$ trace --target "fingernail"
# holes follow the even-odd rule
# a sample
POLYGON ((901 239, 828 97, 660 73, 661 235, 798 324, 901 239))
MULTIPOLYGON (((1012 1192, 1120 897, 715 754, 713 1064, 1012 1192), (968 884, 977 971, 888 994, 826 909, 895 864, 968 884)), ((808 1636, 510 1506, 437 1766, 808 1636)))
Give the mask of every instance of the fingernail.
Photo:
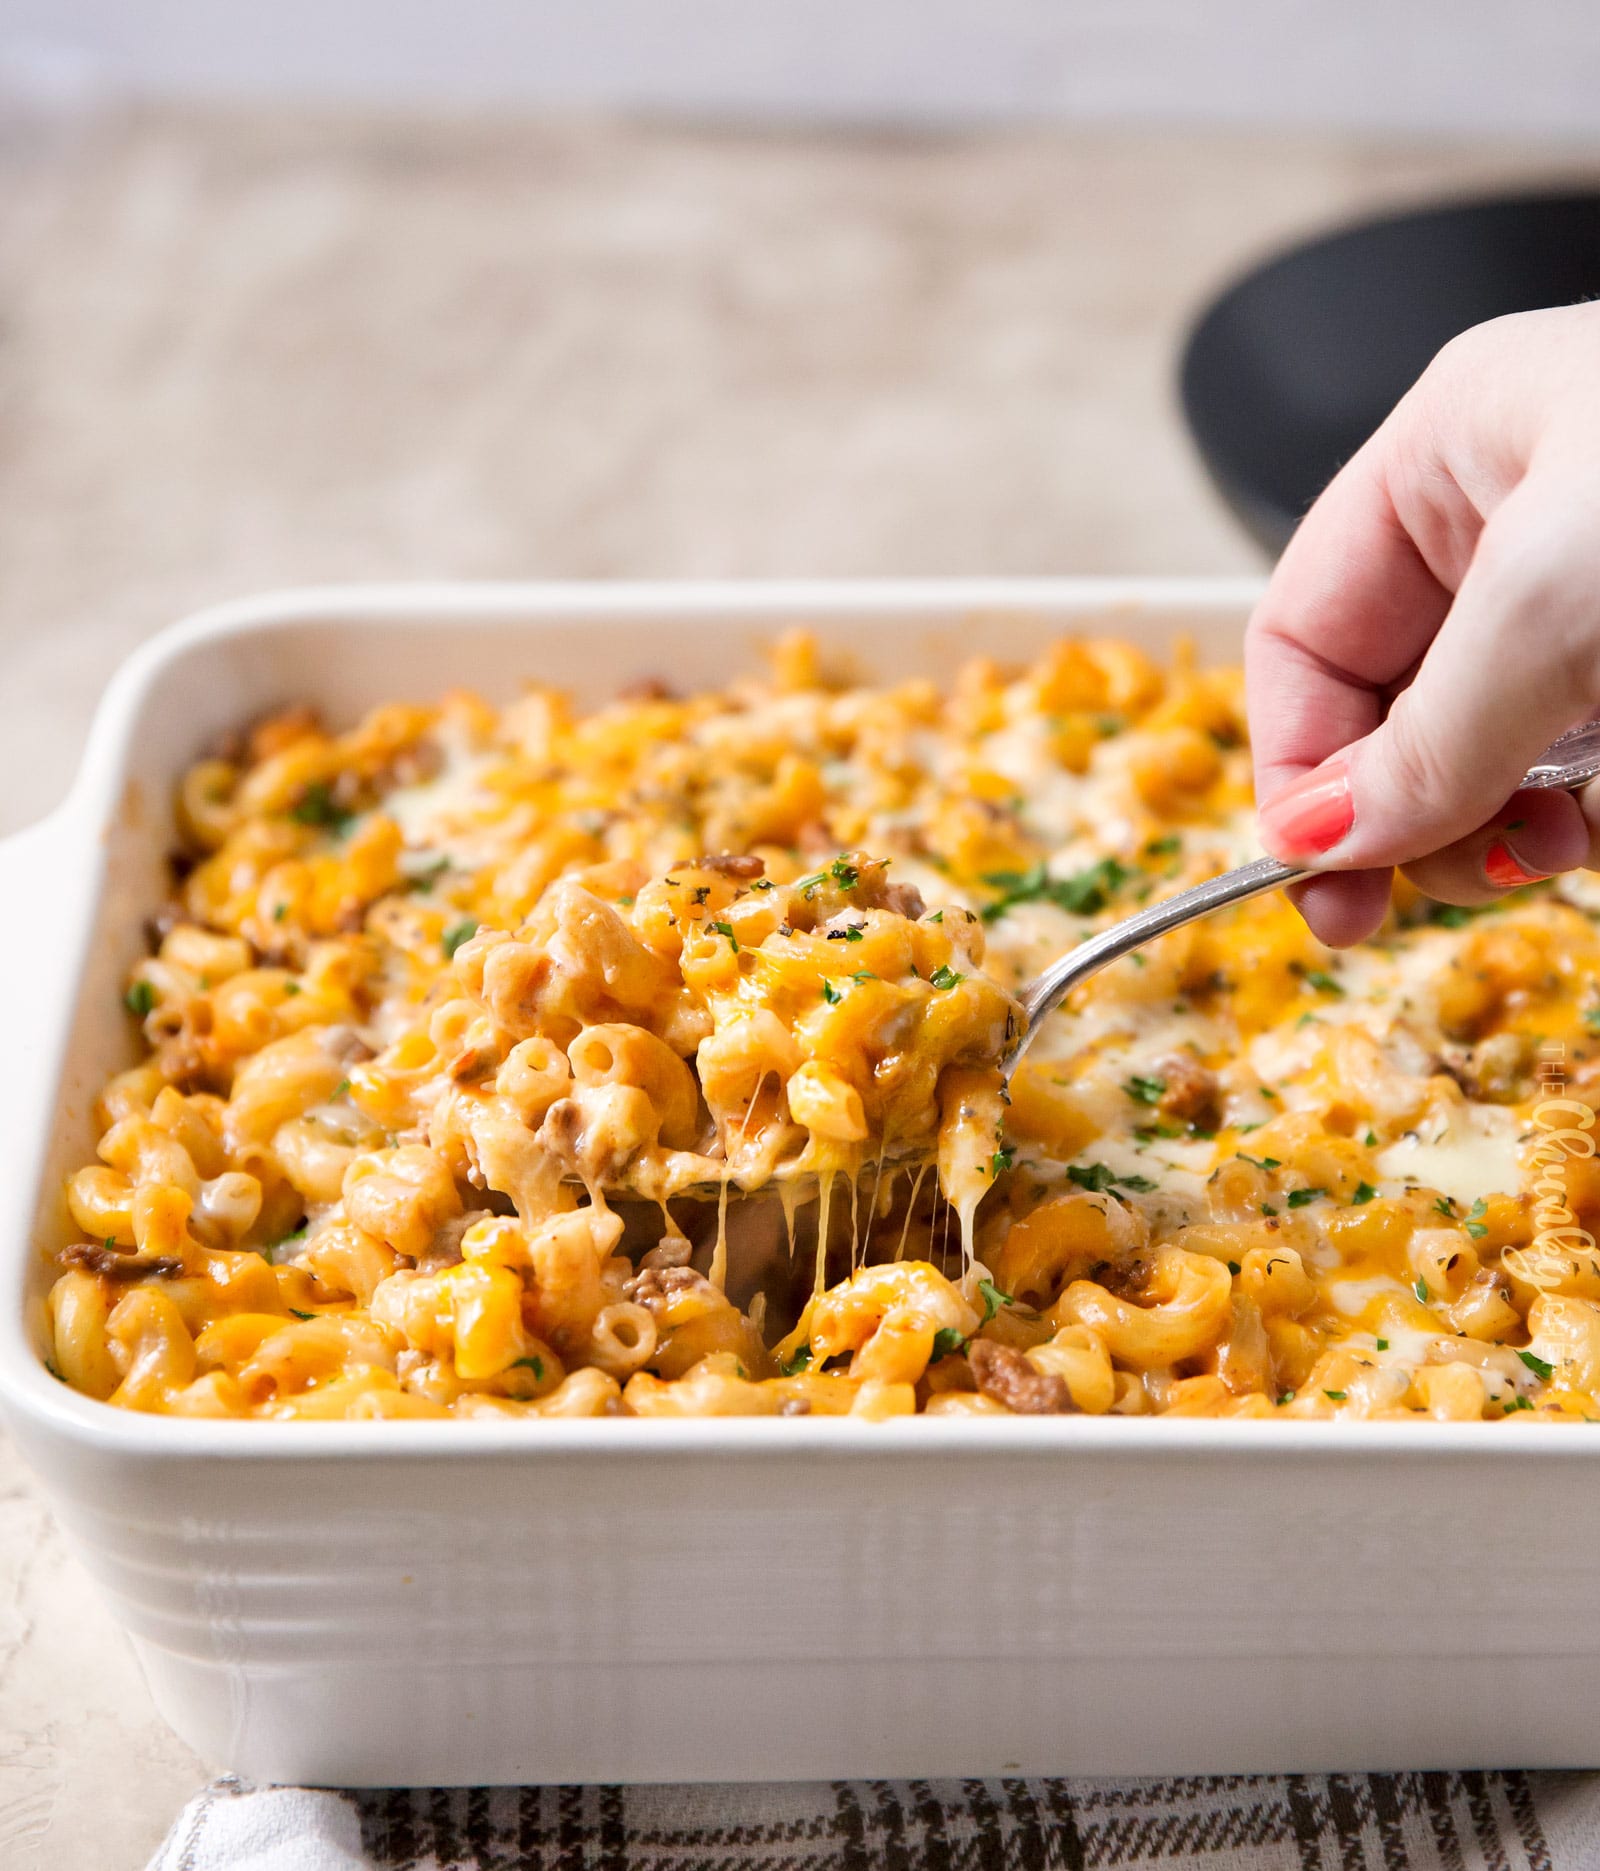
POLYGON ((1346 760, 1341 755, 1305 775, 1274 798, 1260 813, 1261 828, 1269 846, 1290 857, 1327 853, 1347 835, 1355 819, 1346 760))
POLYGON ((1487 850, 1484 860, 1484 871, 1489 884, 1498 889, 1509 889, 1542 881, 1552 874, 1528 870, 1516 857, 1505 840, 1496 840, 1487 850))

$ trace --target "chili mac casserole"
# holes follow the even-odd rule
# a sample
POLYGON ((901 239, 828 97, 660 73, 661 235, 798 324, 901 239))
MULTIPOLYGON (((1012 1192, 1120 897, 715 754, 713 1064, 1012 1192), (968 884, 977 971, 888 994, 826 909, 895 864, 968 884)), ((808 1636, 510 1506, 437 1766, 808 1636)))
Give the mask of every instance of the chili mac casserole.
POLYGON ((53 1369, 77 1390, 133 1410, 224 1417, 1146 1414, 1447 1420, 1600 1421, 1600 1261, 1581 1230, 1600 1185, 1582 1141, 1551 1150, 1551 1106, 1580 1141, 1600 1065, 1600 952, 1586 879, 1514 893, 1485 913, 1442 911, 1400 885, 1384 935, 1342 957, 1323 950, 1279 897, 1177 932, 1084 986, 1046 1025, 1007 1088, 999 1071, 1022 980, 1097 925, 1247 856, 1254 836, 1239 676, 1106 639, 1062 642, 1027 668, 972 662, 952 685, 859 686, 798 635, 779 644, 767 675, 687 697, 649 686, 588 714, 537 687, 501 710, 470 694, 379 708, 342 732, 297 708, 254 722, 191 769, 178 791, 175 883, 124 996, 145 1054, 101 1094, 99 1159, 69 1178, 74 1227, 49 1298, 53 1369), (1566 1225, 1550 1230, 1549 1168, 1559 1157, 1566 1225), (1553 1102, 1539 1065, 1558 1046, 1567 1082, 1553 1102))

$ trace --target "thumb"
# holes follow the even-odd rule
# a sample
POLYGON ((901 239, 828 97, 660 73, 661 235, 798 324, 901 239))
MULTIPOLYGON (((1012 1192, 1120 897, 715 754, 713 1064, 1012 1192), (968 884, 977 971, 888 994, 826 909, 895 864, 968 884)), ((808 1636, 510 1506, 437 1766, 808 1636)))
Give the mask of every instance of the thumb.
POLYGON ((1529 475, 1486 525, 1460 590, 1410 685, 1399 694, 1379 726, 1276 794, 1261 810, 1261 835, 1268 850, 1287 861, 1327 869, 1371 868, 1404 863, 1440 850, 1488 822, 1516 789, 1528 767, 1557 735, 1591 715, 1600 693, 1600 530, 1589 515, 1576 513, 1570 493, 1539 488, 1529 475))

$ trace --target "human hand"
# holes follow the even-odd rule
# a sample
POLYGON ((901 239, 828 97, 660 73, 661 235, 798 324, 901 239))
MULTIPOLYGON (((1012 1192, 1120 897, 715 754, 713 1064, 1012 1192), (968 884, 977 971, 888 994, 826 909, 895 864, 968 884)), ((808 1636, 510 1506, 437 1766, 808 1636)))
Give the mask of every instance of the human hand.
POLYGON ((1395 864, 1430 896, 1465 906, 1489 901, 1503 889, 1600 860, 1600 781, 1581 795, 1513 789, 1549 741, 1600 710, 1600 303, 1492 320, 1448 344, 1376 433, 1335 477, 1294 535, 1247 630, 1246 673, 1262 843, 1276 857, 1328 872, 1297 887, 1297 902, 1316 935, 1336 947, 1366 938, 1382 923, 1395 864))

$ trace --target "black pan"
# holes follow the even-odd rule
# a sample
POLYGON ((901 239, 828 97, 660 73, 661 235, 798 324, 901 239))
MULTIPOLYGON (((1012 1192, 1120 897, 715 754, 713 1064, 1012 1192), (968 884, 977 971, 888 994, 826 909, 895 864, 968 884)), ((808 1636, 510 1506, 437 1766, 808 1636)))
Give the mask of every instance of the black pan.
POLYGON ((1600 192, 1503 197, 1436 207, 1364 222, 1289 250, 1237 280, 1201 315, 1188 336, 1181 363, 1181 396, 1188 425, 1215 484, 1243 525, 1271 555, 1281 551, 1299 518, 1338 468, 1369 436, 1443 343, 1471 325, 1496 316, 1600 296, 1600 192))

